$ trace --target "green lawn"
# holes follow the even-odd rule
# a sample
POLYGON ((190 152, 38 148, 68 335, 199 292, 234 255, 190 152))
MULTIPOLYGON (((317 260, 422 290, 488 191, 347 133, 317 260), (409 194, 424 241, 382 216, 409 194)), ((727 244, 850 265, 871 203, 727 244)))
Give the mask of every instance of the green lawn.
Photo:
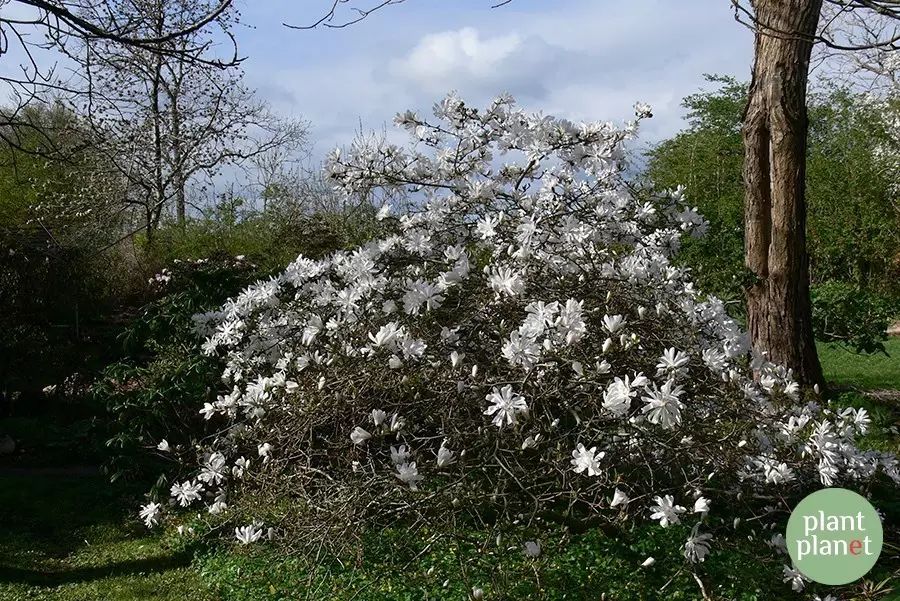
POLYGON ((168 550, 157 536, 151 535, 134 519, 122 511, 125 507, 131 514, 136 500, 130 491, 110 484, 100 475, 70 474, 37 469, 26 473, 0 469, 0 601, 138 601, 149 600, 174 601, 215 599, 200 581, 198 574, 190 565, 191 557, 168 550))
POLYGON ((819 354, 826 380, 843 387, 851 387, 866 390, 900 390, 900 337, 894 337, 884 342, 887 354, 859 355, 833 343, 821 343, 817 345, 819 354))

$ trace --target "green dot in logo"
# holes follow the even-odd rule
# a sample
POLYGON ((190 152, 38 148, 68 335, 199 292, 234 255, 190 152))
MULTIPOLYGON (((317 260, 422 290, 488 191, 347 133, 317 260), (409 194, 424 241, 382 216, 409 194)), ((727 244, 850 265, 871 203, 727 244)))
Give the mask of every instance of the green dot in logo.
POLYGON ((882 550, 883 532, 880 518, 872 505, 863 497, 852 491, 840 488, 828 488, 813 493, 804 498, 792 512, 787 525, 786 539, 789 554, 796 568, 812 581, 828 585, 843 585, 861 578, 874 566, 882 550))

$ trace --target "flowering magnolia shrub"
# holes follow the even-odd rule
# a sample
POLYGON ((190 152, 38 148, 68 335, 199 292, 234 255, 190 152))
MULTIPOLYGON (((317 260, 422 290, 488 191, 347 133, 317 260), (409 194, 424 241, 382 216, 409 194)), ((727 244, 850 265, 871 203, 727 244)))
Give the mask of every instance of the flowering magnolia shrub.
MULTIPOLYGON (((218 311, 194 317, 208 354, 223 357, 225 392, 200 410, 219 432, 202 445, 199 468, 172 485, 170 506, 204 506, 214 515, 256 506, 260 512, 237 525, 236 538, 243 544, 270 537, 337 542, 363 529, 402 520, 427 522, 440 532, 471 525, 581 518, 603 522, 634 518, 693 527, 682 552, 689 561, 702 561, 714 547, 717 508, 731 516, 815 486, 869 478, 880 472, 899 479, 894 458, 853 446, 870 421, 864 410, 832 412, 815 402, 803 402, 789 372, 749 354, 747 338, 716 298, 705 298, 670 260, 684 235, 702 235, 705 223, 678 191, 655 194, 626 182, 625 146, 649 110, 638 104, 638 120, 618 127, 608 123, 576 123, 523 111, 505 96, 479 111, 451 95, 434 107, 434 122, 407 111, 395 120, 414 140, 409 149, 367 138, 331 156, 326 173, 340 195, 375 198, 386 235, 357 249, 314 261, 300 256, 278 277, 252 285, 218 311), (403 202, 413 208, 395 215, 390 203, 403 202)), ((145 506, 142 516, 150 526, 162 519, 162 503, 145 506)), ((527 552, 539 553, 539 541, 530 541, 527 552)))

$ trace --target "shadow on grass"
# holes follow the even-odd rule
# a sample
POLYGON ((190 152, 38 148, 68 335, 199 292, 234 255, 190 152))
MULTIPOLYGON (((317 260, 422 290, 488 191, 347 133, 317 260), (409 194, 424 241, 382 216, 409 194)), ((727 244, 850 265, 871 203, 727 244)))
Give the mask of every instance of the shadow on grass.
POLYGON ((39 569, 30 569, 4 566, 0 562, 0 584, 25 584, 33 586, 52 587, 67 584, 80 583, 120 576, 135 575, 146 575, 165 572, 177 568, 184 567, 190 564, 191 557, 188 553, 180 555, 162 555, 132 560, 121 561, 101 566, 72 568, 58 571, 46 571, 39 569))
POLYGON ((0 531, 2 538, 0 549, 0 589, 5 583, 49 587, 133 575, 152 575, 187 566, 191 563, 191 553, 167 553, 137 525, 136 520, 128 517, 137 502, 139 485, 110 484, 102 475, 79 468, 75 471, 34 469, 0 471, 0 531))

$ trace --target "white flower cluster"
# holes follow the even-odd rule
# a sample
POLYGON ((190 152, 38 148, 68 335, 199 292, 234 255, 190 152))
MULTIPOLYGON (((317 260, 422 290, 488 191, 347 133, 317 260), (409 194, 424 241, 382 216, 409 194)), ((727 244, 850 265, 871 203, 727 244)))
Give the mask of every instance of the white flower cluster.
MULTIPOLYGON (((396 118, 415 140, 409 150, 368 137, 331 156, 326 173, 339 194, 374 198, 384 237, 318 261, 299 256, 281 275, 250 287, 217 312, 196 318, 206 353, 223 357, 226 392, 200 411, 221 424, 219 436, 209 442, 195 477, 172 487, 173 498, 183 507, 202 500, 212 507, 265 481, 268 489, 322 495, 318 507, 343 494, 339 519, 348 524, 354 502, 365 516, 381 504, 397 514, 398 507, 425 494, 436 518, 488 501, 511 516, 530 509, 563 505, 602 515, 651 517, 665 527, 695 515, 695 526, 683 552, 690 561, 704 561, 713 536, 697 530, 707 523, 711 497, 728 506, 748 488, 809 486, 884 473, 898 480, 897 462, 890 456, 857 449, 852 440, 869 422, 862 410, 833 413, 816 403, 803 403, 789 373, 757 356, 750 362, 747 338, 717 299, 703 297, 671 259, 684 234, 702 234, 705 225, 678 190, 659 194, 635 188, 623 179, 626 142, 636 133, 637 124, 577 123, 522 111, 506 96, 478 111, 451 95, 435 106, 436 124, 408 112, 396 118), (414 209, 399 213, 389 208, 397 198, 414 209), (687 494, 695 496, 692 511, 677 503, 687 494), (244 457, 254 451, 263 460, 252 468, 244 457)), ((160 507, 154 503, 141 514, 150 526, 158 521, 160 507)), ((257 529, 238 531, 241 542, 258 540, 257 529)))

